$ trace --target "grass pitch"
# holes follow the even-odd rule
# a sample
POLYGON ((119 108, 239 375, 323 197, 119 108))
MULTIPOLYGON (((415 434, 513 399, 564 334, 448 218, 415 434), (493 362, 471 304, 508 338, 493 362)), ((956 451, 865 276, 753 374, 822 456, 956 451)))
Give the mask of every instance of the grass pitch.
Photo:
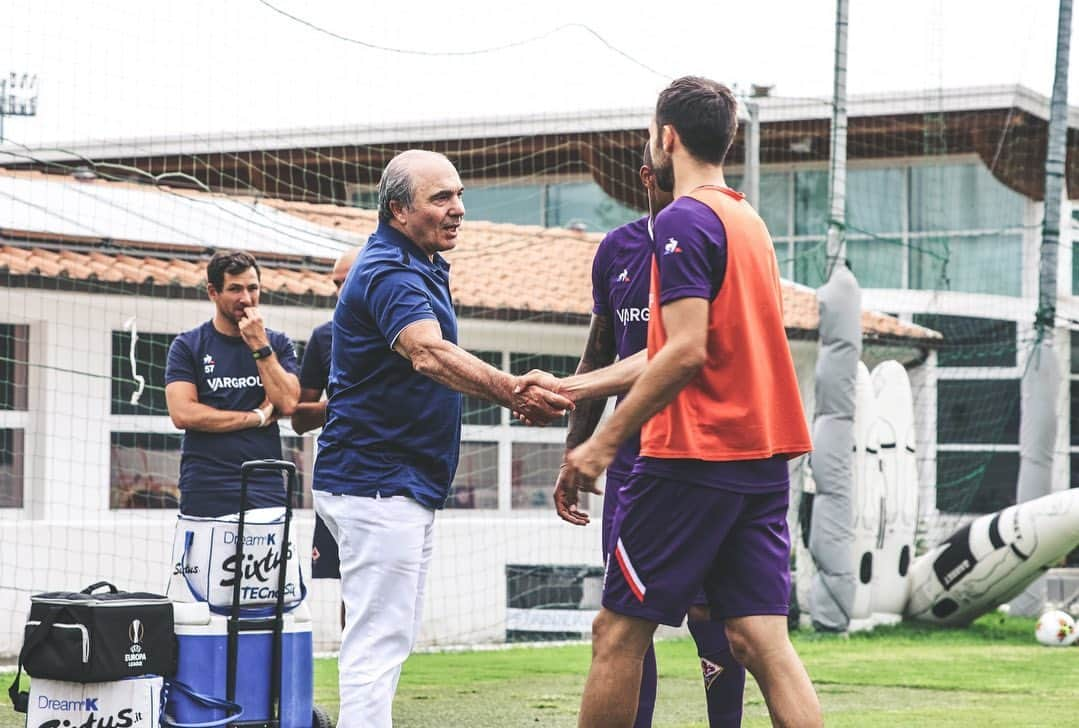
MULTIPOLYGON (((991 614, 964 630, 945 630, 906 624, 848 637, 801 632, 792 636, 821 696, 827 726, 887 727, 926 726, 1079 726, 1079 648, 1043 648, 1033 641, 1033 621, 991 614)), ((519 726, 573 727, 590 656, 587 644, 547 648, 518 648, 496 651, 418 654, 406 662, 393 712, 397 728, 443 727, 512 728, 519 726)), ((665 728, 707 726, 695 647, 691 640, 670 640, 657 644, 660 680, 655 726, 665 728)), ((319 660, 316 664, 316 703, 337 714, 336 660, 319 660)), ((750 677, 745 691, 745 726, 770 726, 760 692, 750 677)), ((23 726, 22 718, 6 707, 0 714, 0 728, 23 726)))

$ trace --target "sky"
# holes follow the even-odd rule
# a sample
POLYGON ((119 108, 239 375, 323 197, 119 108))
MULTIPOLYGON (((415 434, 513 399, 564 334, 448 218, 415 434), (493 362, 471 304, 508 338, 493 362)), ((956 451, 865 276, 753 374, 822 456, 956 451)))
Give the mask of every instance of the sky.
MULTIPOLYGON (((774 85, 774 96, 829 98, 833 81, 835 0, 662 2, 559 0, 531 3, 407 0, 185 0, 181 3, 140 0, 8 0, 0 24, 0 71, 38 74, 38 116, 4 118, 4 140, 38 148, 56 142, 107 140, 338 126, 386 126, 406 122, 429 124, 456 118, 480 119, 650 108, 658 91, 673 77, 693 72, 746 88, 752 83, 774 85)), ((1057 1, 1026 0, 1021 5, 1001 0, 908 0, 902 4, 851 0, 849 23, 848 91, 851 95, 1021 83, 1046 96, 1051 92, 1057 32, 1057 1)), ((1079 48, 1073 31, 1069 98, 1079 107, 1079 48)))

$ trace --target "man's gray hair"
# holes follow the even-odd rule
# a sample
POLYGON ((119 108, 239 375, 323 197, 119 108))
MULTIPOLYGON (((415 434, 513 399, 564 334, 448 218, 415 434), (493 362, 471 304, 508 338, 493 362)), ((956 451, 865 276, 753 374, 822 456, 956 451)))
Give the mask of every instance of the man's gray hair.
POLYGON ((392 158, 384 170, 379 183, 378 192, 378 213, 380 222, 388 222, 394 218, 390 206, 390 202, 396 202, 406 209, 411 208, 413 203, 413 189, 412 178, 407 161, 407 151, 392 158))

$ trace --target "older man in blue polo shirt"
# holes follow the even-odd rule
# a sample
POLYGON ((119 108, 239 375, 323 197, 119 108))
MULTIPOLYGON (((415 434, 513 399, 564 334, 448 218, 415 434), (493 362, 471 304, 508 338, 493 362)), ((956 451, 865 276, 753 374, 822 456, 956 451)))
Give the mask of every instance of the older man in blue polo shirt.
POLYGON ((574 406, 570 400, 553 393, 519 386, 520 380, 491 367, 457 346, 457 325, 449 290, 449 266, 439 253, 455 248, 464 213, 462 184, 454 166, 441 154, 411 149, 391 159, 379 184, 379 226, 360 254, 342 288, 333 319, 330 395, 314 473, 315 506, 339 545, 343 601, 347 612, 339 662, 341 704, 338 728, 389 728, 392 702, 401 668, 418 634, 426 574, 431 555, 434 513, 444 505, 458 462, 461 419, 461 393, 481 397, 513 409, 534 421, 550 421, 574 406))

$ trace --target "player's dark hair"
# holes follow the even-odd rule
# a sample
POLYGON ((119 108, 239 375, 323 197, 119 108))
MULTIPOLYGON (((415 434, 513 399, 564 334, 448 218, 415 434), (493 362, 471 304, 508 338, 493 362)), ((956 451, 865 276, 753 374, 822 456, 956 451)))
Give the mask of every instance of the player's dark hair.
POLYGON ((722 84, 702 77, 687 76, 674 80, 660 95, 656 104, 655 118, 658 131, 667 124, 673 126, 688 152, 697 160, 711 164, 722 164, 737 132, 737 104, 731 90, 722 84))
POLYGON ((214 254, 208 263, 206 272, 208 285, 213 286, 214 290, 220 293, 224 286, 224 274, 235 275, 240 274, 251 268, 255 269, 256 276, 260 281, 260 269, 254 257, 246 252, 238 251, 222 251, 214 254))

